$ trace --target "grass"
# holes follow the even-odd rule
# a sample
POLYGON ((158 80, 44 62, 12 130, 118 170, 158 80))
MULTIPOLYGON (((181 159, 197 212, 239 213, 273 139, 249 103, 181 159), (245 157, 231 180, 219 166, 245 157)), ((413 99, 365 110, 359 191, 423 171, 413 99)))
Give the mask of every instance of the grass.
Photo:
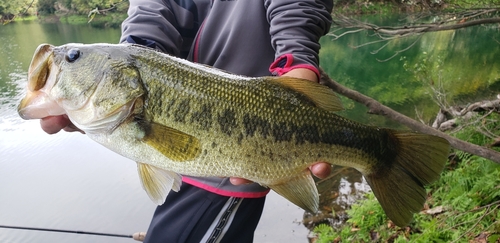
POLYGON ((16 17, 14 21, 29 21, 36 20, 37 18, 36 16, 32 15, 28 15, 26 16, 22 16, 16 17))

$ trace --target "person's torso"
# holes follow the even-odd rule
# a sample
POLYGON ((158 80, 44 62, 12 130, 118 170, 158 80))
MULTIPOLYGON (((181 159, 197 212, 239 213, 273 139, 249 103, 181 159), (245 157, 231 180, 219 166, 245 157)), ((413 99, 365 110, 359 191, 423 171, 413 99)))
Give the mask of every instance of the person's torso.
POLYGON ((227 0, 171 0, 169 2, 176 16, 178 30, 183 36, 181 55, 187 56, 188 60, 212 66, 232 73, 249 76, 264 76, 271 75, 269 68, 275 57, 269 32, 269 25, 266 15, 266 9, 263 1, 227 0))

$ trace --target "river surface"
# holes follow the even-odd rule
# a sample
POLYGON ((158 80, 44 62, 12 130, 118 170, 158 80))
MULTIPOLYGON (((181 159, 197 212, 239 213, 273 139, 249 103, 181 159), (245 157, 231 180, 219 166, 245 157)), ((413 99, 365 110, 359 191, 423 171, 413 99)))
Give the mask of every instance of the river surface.
MULTIPOLYGON (((35 22, 16 22, 0 27, 0 121, 0 225, 33 227, 130 235, 135 232, 146 231, 155 206, 142 189, 139 182, 135 162, 117 155, 78 133, 59 133, 55 135, 47 135, 40 129, 38 121, 24 121, 17 116, 16 107, 25 87, 28 66, 35 49, 41 43, 59 45, 71 42, 86 43, 117 42, 120 35, 119 29, 97 29, 89 27, 59 24, 42 24, 35 22)), ((406 59, 407 65, 414 65, 427 56, 432 56, 438 45, 440 50, 459 45, 452 40, 461 39, 456 32, 435 37, 436 43, 429 37, 411 51, 390 61, 391 69, 381 66, 369 49, 361 51, 346 47, 355 37, 346 38, 343 42, 333 42, 327 38, 322 39, 322 66, 338 81, 366 93, 408 113, 414 113, 416 106, 433 111, 437 108, 419 96, 407 90, 421 89, 425 94, 425 85, 404 85, 403 81, 412 75, 402 67, 406 59)), ((268 197, 262 218, 255 234, 255 242, 273 242, 306 243, 309 230, 302 225, 303 211, 272 192, 268 197)), ((481 62, 483 69, 474 69, 485 78, 468 82, 459 82, 461 90, 468 90, 475 94, 480 91, 491 95, 498 91, 497 84, 500 79, 498 60, 500 47, 492 42, 481 55, 475 48, 460 58, 461 62, 447 57, 455 51, 441 52, 441 59, 446 59, 445 69, 452 69, 456 63, 466 63, 481 62)), ((0 242, 135 242, 131 239, 77 234, 5 229, 0 229, 0 242)), ((333 180, 335 185, 327 188, 334 196, 332 200, 336 206, 325 205, 340 210, 357 198, 355 192, 369 190, 361 177, 348 171, 342 171, 333 180)), ((346 100, 346 115, 369 124, 380 119, 366 118, 365 110, 346 100)), ((393 45, 387 50, 389 54, 402 46, 393 45)), ((492 30, 487 34, 496 36, 498 41, 498 30, 492 30)), ((461 80, 469 77, 467 73, 462 75, 461 80)), ((468 92, 457 91, 457 96, 468 92)))

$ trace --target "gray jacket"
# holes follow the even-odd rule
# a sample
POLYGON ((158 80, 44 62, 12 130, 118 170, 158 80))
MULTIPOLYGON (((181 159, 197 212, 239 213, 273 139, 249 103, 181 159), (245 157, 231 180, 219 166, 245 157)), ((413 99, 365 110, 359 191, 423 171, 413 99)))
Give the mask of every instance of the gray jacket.
MULTIPOLYGON (((318 53, 320 48, 319 39, 329 31, 331 20, 332 0, 214 0, 130 0, 129 17, 122 23, 122 36, 120 42, 132 42, 151 45, 167 53, 196 62, 205 64, 237 74, 249 76, 257 76, 280 75, 294 68, 308 68, 318 74, 319 60, 318 53)), ((245 197, 257 197, 264 196, 266 190, 254 184, 246 186, 233 186, 226 179, 214 178, 198 178, 188 177, 183 181, 223 195, 245 197)))

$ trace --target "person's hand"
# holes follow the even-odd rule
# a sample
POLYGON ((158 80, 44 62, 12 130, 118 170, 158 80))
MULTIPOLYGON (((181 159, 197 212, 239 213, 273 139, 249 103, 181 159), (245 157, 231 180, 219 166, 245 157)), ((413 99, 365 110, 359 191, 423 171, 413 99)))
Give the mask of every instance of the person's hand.
POLYGON ((313 71, 309 69, 303 68, 295 68, 297 69, 293 69, 286 73, 281 76, 284 76, 298 78, 309 80, 313 82, 318 82, 318 78, 317 74, 313 71))
POLYGON ((73 132, 77 131, 83 133, 85 133, 83 131, 74 126, 66 115, 61 115, 59 116, 51 116, 43 118, 40 121, 41 128, 47 133, 50 134, 54 134, 62 130, 69 132, 73 132))
MULTIPOLYGON (((309 167, 309 169, 312 173, 312 174, 321 179, 326 178, 331 172, 331 165, 325 162, 317 162, 309 167)), ((234 185, 243 185, 253 183, 252 181, 241 178, 234 177, 230 177, 230 182, 234 185)))
MULTIPOLYGON (((282 76, 285 76, 299 78, 309 80, 313 82, 318 82, 318 78, 315 72, 309 69, 303 68, 296 68, 298 69, 293 69, 282 76)), ((309 168, 313 175, 321 179, 325 178, 329 175, 331 171, 331 165, 325 162, 317 162, 309 167, 309 168)), ((240 185, 252 183, 253 182, 242 178, 230 177, 230 182, 235 185, 240 185)))

